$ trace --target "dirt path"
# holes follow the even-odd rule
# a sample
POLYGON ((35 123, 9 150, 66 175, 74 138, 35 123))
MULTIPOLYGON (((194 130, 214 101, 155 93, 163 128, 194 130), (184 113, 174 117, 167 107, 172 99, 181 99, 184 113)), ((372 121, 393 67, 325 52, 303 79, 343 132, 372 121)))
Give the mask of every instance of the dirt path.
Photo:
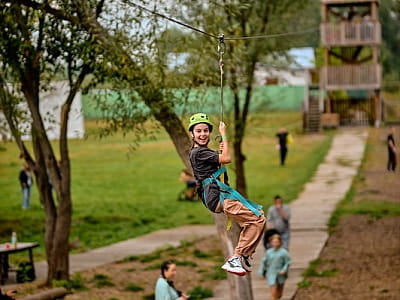
MULTIPOLYGON (((302 283, 309 287, 299 289, 295 299, 300 300, 329 299, 354 300, 361 300, 400 299, 400 210, 398 206, 400 199, 400 169, 395 173, 390 173, 386 171, 387 150, 385 145, 387 129, 379 129, 371 128, 363 164, 354 184, 354 195, 353 200, 344 205, 344 209, 357 210, 358 214, 352 214, 343 216, 330 236, 326 246, 315 264, 315 268, 309 269, 310 276, 302 283)), ((400 143, 400 128, 397 127, 395 140, 400 143)))

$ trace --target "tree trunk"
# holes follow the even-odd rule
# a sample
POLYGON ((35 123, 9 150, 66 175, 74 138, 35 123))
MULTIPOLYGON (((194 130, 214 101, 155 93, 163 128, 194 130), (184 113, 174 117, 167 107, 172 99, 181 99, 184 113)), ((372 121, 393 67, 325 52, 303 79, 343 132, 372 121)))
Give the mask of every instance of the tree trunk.
MULTIPOLYGON (((233 254, 238 241, 241 229, 237 223, 233 222, 230 230, 229 231, 226 229, 227 219, 224 214, 213 214, 214 221, 217 227, 217 231, 222 243, 224 256, 227 258, 233 254)), ((244 276, 239 276, 227 273, 230 287, 230 299, 235 300, 242 300, 244 299, 249 300, 253 299, 251 280, 251 276, 248 274, 244 276)))
POLYGON ((242 141, 238 139, 237 141, 235 138, 233 147, 234 151, 235 166, 236 180, 236 189, 245 197, 247 197, 246 188, 246 182, 244 164, 246 158, 245 157, 242 152, 242 147, 241 149, 242 141))
POLYGON ((151 110, 153 115, 156 119, 164 128, 167 132, 171 139, 181 159, 188 170, 191 170, 191 165, 189 159, 189 154, 191 146, 191 141, 189 137, 188 132, 182 125, 181 121, 176 114, 168 104, 163 99, 161 94, 157 93, 154 97, 146 97, 144 100, 146 104, 151 110))
MULTIPOLYGON (((47 278, 49 282, 52 277, 49 275, 53 273, 51 266, 52 260, 53 238, 55 230, 55 226, 57 219, 57 210, 54 201, 52 192, 52 188, 49 182, 48 174, 44 168, 36 167, 34 168, 35 172, 36 184, 40 197, 41 201, 43 204, 45 212, 45 244, 46 258, 48 267, 48 271, 47 278)), ((45 160, 42 152, 40 149, 40 145, 33 136, 33 148, 35 153, 36 161, 36 166, 45 166, 45 160)))
MULTIPOLYGON (((30 112, 32 119, 32 139, 36 162, 34 166, 38 191, 45 207, 46 230, 45 235, 46 249, 46 253, 48 265, 48 273, 47 282, 50 283, 53 279, 60 280, 69 280, 69 237, 72 212, 72 208, 69 184, 69 177, 65 176, 63 184, 57 165, 57 161, 50 143, 47 136, 39 110, 39 81, 34 78, 22 78, 22 90, 25 96, 30 112), (55 204, 52 194, 53 187, 58 200, 58 208, 55 204)), ((29 74, 35 74, 34 71, 29 74)))

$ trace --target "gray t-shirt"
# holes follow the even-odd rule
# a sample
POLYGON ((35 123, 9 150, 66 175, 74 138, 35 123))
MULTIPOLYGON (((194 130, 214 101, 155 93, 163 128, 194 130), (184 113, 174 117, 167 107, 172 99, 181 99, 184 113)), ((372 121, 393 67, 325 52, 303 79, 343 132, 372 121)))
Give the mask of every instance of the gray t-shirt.
MULTIPOLYGON (((190 160, 193 170, 195 178, 200 182, 207 178, 219 169, 219 156, 218 152, 212 150, 206 147, 194 147, 190 153, 190 160)), ((202 200, 204 204, 210 211, 214 212, 218 204, 219 200, 220 190, 217 184, 211 183, 204 188, 200 185, 197 191, 202 200)))
POLYGON ((288 205, 282 205, 283 210, 287 216, 287 219, 284 219, 279 212, 276 206, 274 205, 268 209, 267 220, 267 222, 271 224, 273 228, 280 232, 280 233, 287 232, 290 230, 290 226, 289 222, 290 218, 290 209, 288 205))

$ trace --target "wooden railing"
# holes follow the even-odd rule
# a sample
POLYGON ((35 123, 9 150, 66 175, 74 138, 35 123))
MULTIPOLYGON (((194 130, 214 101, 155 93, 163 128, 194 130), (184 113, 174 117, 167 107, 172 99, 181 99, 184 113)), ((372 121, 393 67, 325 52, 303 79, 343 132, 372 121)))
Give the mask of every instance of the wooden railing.
POLYGON ((349 46, 356 45, 379 44, 381 41, 381 27, 379 22, 375 21, 366 20, 362 20, 359 22, 351 22, 329 23, 321 23, 321 40, 323 46, 349 46))
POLYGON ((332 112, 340 115, 340 125, 371 125, 373 124, 375 112, 374 99, 370 98, 360 100, 350 99, 336 99, 331 101, 331 110, 332 112))
POLYGON ((354 65, 332 66, 324 66, 322 70, 322 85, 323 89, 328 90, 351 89, 377 89, 381 87, 381 68, 379 64, 362 64, 360 65, 354 65))

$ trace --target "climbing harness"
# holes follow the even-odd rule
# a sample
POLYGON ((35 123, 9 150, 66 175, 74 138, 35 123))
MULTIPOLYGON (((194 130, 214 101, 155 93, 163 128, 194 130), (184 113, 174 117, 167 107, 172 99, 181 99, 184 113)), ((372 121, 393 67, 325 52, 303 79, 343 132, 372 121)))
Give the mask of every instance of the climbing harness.
MULTIPOLYGON (((215 172, 209 177, 203 180, 202 183, 204 193, 206 189, 204 188, 208 185, 212 183, 216 183, 221 190, 220 191, 219 201, 222 206, 225 199, 230 199, 239 201, 257 216, 260 217, 262 214, 262 206, 252 201, 245 198, 238 192, 226 184, 222 183, 218 178, 222 173, 226 172, 226 168, 222 167, 215 172)), ((203 196, 206 200, 206 196, 205 194, 203 196)))

